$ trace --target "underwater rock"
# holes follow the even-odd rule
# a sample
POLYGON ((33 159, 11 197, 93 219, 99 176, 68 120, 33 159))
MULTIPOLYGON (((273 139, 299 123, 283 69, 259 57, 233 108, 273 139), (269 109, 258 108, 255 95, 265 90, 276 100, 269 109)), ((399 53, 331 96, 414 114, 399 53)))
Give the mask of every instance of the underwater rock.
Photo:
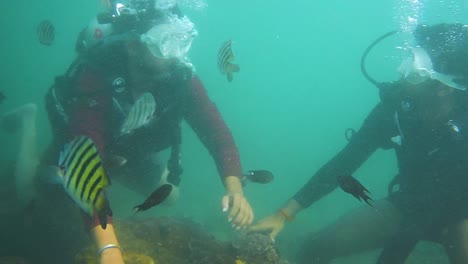
POLYGON ((232 241, 232 245, 236 250, 238 258, 243 260, 247 263, 264 264, 285 264, 290 263, 285 260, 281 259, 279 252, 276 246, 272 240, 267 236, 263 234, 255 233, 241 235, 232 241))
MULTIPOLYGON (((140 253, 128 251, 129 252, 125 252, 124 256, 124 260, 126 264, 159 264, 159 262, 157 262, 151 257, 140 253)), ((78 264, 99 264, 99 259, 95 253, 96 252, 92 252, 86 251, 87 252, 79 253, 76 255, 73 263, 78 264)))
MULTIPOLYGON (((206 231, 198 224, 189 219, 185 219, 166 217, 157 217, 155 218, 115 220, 114 224, 117 231, 126 262, 130 264, 157 264, 161 263, 180 264, 271 264, 287 264, 287 261, 282 261, 274 245, 267 236, 257 234, 247 235, 235 243, 220 241, 216 239, 206 231)), ((96 248, 89 246, 75 256, 74 264, 92 264, 97 263, 96 248)))
POLYGON ((0 257, 0 264, 28 264, 31 262, 29 262, 24 259, 20 257, 12 256, 3 256, 5 257, 0 257))

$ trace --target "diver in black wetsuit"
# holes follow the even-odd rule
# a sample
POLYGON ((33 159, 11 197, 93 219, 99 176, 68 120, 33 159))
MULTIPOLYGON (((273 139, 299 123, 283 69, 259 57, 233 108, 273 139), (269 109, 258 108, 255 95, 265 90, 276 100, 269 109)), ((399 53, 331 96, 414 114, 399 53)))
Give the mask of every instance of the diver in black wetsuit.
POLYGON ((399 186, 386 198, 374 203, 374 207, 364 206, 341 217, 337 222, 310 236, 305 242, 298 256, 298 263, 329 263, 335 258, 375 248, 384 248, 377 262, 394 264, 403 263, 419 240, 429 240, 442 243, 446 250, 452 263, 468 263, 468 131, 468 86, 468 28, 460 24, 440 24, 432 26, 418 26, 414 33, 418 45, 412 49, 413 57, 402 64, 399 70, 402 74, 402 79, 391 83, 377 83, 381 93, 381 101, 371 112, 360 129, 340 152, 327 163, 275 214, 262 220, 250 228, 251 231, 269 231, 272 239, 280 232, 286 221, 292 221, 295 215, 334 190, 338 185, 337 177, 341 175, 351 175, 379 148, 395 150, 400 173, 391 183, 399 186))

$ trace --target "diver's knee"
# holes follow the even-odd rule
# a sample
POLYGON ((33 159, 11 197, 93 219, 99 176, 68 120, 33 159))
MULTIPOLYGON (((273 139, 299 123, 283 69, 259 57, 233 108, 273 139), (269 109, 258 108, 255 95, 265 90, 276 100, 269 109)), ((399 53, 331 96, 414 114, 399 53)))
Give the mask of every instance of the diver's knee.
POLYGON ((37 105, 33 103, 28 103, 1 115, 0 118, 0 128, 11 133, 15 132, 19 130, 24 126, 26 126, 26 129, 32 129, 33 126, 28 124, 34 124, 36 116, 37 110, 37 105))
POLYGON ((300 249, 297 254, 296 259, 297 264, 325 264, 330 263, 333 258, 333 246, 325 241, 319 236, 311 236, 303 243, 300 249))

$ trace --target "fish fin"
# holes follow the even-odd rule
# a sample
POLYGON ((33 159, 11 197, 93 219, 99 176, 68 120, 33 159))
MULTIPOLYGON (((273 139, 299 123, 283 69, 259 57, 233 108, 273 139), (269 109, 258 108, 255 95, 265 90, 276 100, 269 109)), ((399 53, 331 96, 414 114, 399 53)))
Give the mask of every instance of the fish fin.
POLYGON ((240 69, 239 65, 231 63, 230 62, 227 66, 227 71, 232 72, 239 72, 240 70, 240 69))
POLYGON ((105 167, 114 168, 119 168, 126 164, 127 163, 127 159, 125 157, 117 155, 112 155, 114 156, 111 156, 104 161, 105 167))
POLYGON ((63 180, 64 174, 62 169, 56 166, 47 166, 43 171, 41 179, 45 182, 51 184, 63 184, 63 180))
POLYGON ((66 143, 65 145, 64 143, 62 150, 60 151, 58 163, 60 165, 62 165, 67 155, 71 150, 72 144, 70 143, 66 143))
POLYGON ((246 174, 242 174, 240 178, 241 183, 242 187, 245 187, 246 186, 248 181, 249 181, 248 175, 246 174))
POLYGON ((232 72, 228 72, 226 73, 227 77, 227 80, 230 82, 232 82, 233 78, 233 76, 232 72))

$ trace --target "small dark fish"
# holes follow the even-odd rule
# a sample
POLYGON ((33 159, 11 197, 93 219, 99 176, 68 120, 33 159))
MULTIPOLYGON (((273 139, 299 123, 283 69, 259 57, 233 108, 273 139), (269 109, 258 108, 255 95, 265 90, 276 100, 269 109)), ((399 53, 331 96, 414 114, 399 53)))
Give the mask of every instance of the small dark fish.
POLYGON ((367 195, 371 193, 357 180, 353 177, 349 175, 345 175, 347 176, 339 176, 338 179, 339 185, 343 190, 344 191, 352 195, 358 199, 360 202, 362 198, 368 205, 372 206, 369 202, 369 200, 372 201, 374 200, 367 195))
POLYGON ((36 33, 39 41, 42 45, 50 46, 53 42, 55 38, 55 28, 52 23, 48 20, 43 20, 43 21, 39 23, 36 33))
POLYGON ((247 180, 256 183, 264 184, 269 183, 274 180, 274 176, 270 171, 264 170, 251 170, 244 174, 242 179, 243 181, 247 180))
POLYGON ((164 184, 159 187, 141 204, 134 207, 135 213, 147 210, 161 203, 168 197, 171 192, 173 188, 171 184, 164 184))
POLYGON ((0 103, 4 103, 3 102, 6 98, 5 94, 4 93, 0 91, 0 103))
POLYGON ((232 42, 233 41, 229 40, 223 44, 218 53, 218 67, 222 73, 227 75, 227 79, 230 83, 233 79, 233 74, 234 72, 238 72, 240 71, 240 67, 236 64, 232 63, 233 59, 234 61, 234 56, 232 50, 232 42))

